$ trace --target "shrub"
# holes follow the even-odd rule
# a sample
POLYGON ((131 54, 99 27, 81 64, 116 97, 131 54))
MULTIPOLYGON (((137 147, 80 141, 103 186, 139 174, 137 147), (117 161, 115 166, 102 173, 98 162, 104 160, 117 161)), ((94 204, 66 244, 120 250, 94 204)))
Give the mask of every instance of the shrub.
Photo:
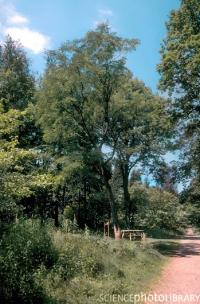
POLYGON ((49 236, 48 235, 45 228, 40 225, 38 221, 21 221, 13 225, 3 237, 0 244, 0 249, 1 253, 0 260, 0 283, 1 289, 0 294, 1 302, 6 303, 45 303, 46 299, 42 289, 34 282, 34 273, 42 264, 47 268, 51 268, 57 259, 57 252, 54 247, 49 236))
POLYGON ((64 253, 60 254, 59 258, 56 264, 54 265, 52 273, 53 275, 55 274, 59 276, 61 280, 68 281, 76 275, 80 271, 79 266, 77 259, 76 260, 77 255, 73 248, 68 248, 68 250, 64 253))
POLYGON ((197 204, 187 204, 186 211, 187 209, 188 221, 191 226, 192 225, 199 227, 200 227, 200 203, 199 205, 197 201, 197 204))
POLYGON ((69 220, 73 221, 74 217, 74 211, 72 207, 70 206, 66 206, 64 209, 63 216, 64 214, 65 219, 69 219, 69 220))
POLYGON ((74 277, 79 275, 81 276, 94 277, 98 275, 104 271, 104 266, 101 259, 99 258, 98 253, 95 247, 91 248, 91 242, 86 240, 81 240, 80 236, 77 236, 77 243, 75 238, 72 243, 70 238, 65 239, 65 248, 60 254, 59 258, 57 262, 53 268, 53 276, 55 274, 60 276, 61 280, 68 281, 74 277))
POLYGON ((19 209, 17 206, 14 202, 3 201, 2 202, 0 198, 0 238, 4 232, 15 219, 17 215, 18 211, 19 213, 19 209))
POLYGON ((157 228, 176 231, 183 227, 184 228, 187 224, 186 218, 186 214, 183 206, 179 202, 178 196, 172 193, 154 188, 146 188, 140 184, 140 186, 136 185, 131 187, 131 197, 136 204, 137 208, 137 213, 134 217, 134 221, 136 225, 143 227, 146 229, 153 229, 157 228))

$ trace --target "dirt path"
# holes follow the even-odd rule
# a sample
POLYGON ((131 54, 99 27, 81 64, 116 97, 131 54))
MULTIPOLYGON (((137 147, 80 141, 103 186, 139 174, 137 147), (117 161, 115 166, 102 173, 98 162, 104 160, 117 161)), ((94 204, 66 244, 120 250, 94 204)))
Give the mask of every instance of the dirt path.
POLYGON ((200 303, 200 236, 194 235, 192 230, 188 229, 186 236, 181 240, 179 249, 175 253, 171 258, 170 262, 164 269, 158 284, 152 292, 153 297, 148 298, 148 303, 179 303, 177 304, 183 303, 187 304, 196 303, 194 304, 200 303))

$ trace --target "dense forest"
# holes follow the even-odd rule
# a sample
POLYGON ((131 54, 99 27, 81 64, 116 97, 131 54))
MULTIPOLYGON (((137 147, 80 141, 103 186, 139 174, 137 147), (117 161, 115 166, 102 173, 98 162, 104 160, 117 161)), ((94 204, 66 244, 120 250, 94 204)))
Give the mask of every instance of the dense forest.
POLYGON ((159 94, 155 94, 141 81, 136 78, 125 62, 128 53, 136 50, 139 40, 119 37, 106 23, 98 25, 96 29, 87 32, 82 39, 64 42, 58 49, 46 52, 46 69, 39 80, 31 71, 30 63, 22 46, 8 36, 0 47, 0 237, 0 297, 3 303, 80 303, 75 301, 62 302, 56 294, 51 298, 44 295, 44 289, 50 288, 39 283, 43 276, 60 275, 64 281, 73 277, 73 272, 81 271, 81 275, 101 272, 101 264, 87 259, 91 250, 95 259, 98 249, 93 248, 91 236, 102 237, 104 222, 110 220, 113 228, 113 238, 121 239, 121 229, 129 228, 144 229, 146 233, 153 236, 159 231, 163 233, 181 233, 182 229, 191 225, 200 226, 200 81, 200 4, 198 0, 183 0, 179 10, 172 11, 167 26, 167 35, 161 46, 161 60, 157 70, 160 74, 159 94), (59 250, 55 245, 55 235, 60 238, 61 243, 69 243, 65 254, 69 258, 65 260, 59 254, 59 250), (90 247, 84 257, 79 257, 74 261, 79 244, 90 247), (170 152, 178 154, 177 160, 169 164, 165 155, 170 152), (66 241, 64 234, 68 234, 71 239, 66 241), (81 235, 86 238, 84 245, 81 235))

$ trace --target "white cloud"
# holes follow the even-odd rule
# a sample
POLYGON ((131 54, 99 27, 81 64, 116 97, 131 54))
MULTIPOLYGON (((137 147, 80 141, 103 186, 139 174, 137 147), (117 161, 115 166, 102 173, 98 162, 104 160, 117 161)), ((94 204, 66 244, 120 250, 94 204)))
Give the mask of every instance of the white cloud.
POLYGON ((8 1, 0 0, 0 38, 6 35, 10 35, 14 40, 18 40, 23 46, 31 51, 36 54, 41 53, 44 49, 48 47, 50 42, 50 38, 42 33, 31 28, 28 24, 30 22, 28 18, 24 16, 19 12, 18 12, 12 4, 8 3, 8 1))
POLYGON ((13 15, 8 17, 7 19, 7 23, 10 24, 16 24, 14 25, 19 24, 24 24, 29 22, 29 20, 25 17, 17 13, 13 15))
POLYGON ((19 40, 22 44, 25 47, 31 50, 36 54, 41 53, 49 44, 49 37, 45 36, 39 32, 32 30, 27 27, 7 27, 9 28, 5 28, 4 33, 11 36, 14 40, 19 40))

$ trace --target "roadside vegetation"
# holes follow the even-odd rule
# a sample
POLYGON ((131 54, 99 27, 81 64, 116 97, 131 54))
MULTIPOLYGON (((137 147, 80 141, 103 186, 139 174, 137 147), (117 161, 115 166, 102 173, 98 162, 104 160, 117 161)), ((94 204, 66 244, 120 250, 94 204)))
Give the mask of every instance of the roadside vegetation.
POLYGON ((6 234, 6 239, 3 238, 1 245, 0 276, 1 290, 0 298, 5 303, 39 303, 107 303, 101 300, 111 295, 135 294, 148 289, 153 280, 157 278, 160 270, 166 261, 166 258, 153 248, 150 243, 143 244, 140 242, 131 242, 127 240, 120 241, 104 238, 98 235, 90 235, 84 232, 68 233, 60 229, 56 229, 50 225, 44 226, 35 220, 23 220, 13 225, 6 234))

